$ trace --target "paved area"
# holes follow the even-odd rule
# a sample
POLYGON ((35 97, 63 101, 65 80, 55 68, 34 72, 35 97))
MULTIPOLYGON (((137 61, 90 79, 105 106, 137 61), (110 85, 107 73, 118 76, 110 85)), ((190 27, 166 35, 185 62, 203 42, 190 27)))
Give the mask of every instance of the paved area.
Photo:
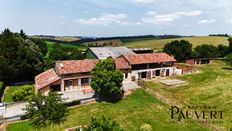
POLYGON ((126 82, 123 82, 123 88, 122 86, 123 90, 125 90, 126 91, 132 89, 140 88, 137 84, 137 83, 130 81, 126 82))
POLYGON ((94 94, 93 92, 85 93, 83 91, 79 90, 75 91, 73 91, 65 92, 63 93, 62 98, 64 98, 66 102, 70 102, 76 100, 80 100, 93 98, 94 94))
MULTIPOLYGON (((20 102, 22 103, 18 103, 10 104, 4 107, 1 106, 0 111, 0 115, 4 117, 5 118, 15 118, 17 117, 25 114, 25 111, 21 109, 23 109, 29 103, 25 102, 20 102)), ((94 98, 94 92, 89 92, 85 93, 81 90, 76 90, 78 91, 73 91, 65 92, 63 93, 62 98, 64 98, 66 102, 70 102, 76 100, 82 100, 86 101, 91 100, 94 98)), ((132 82, 123 82, 123 86, 122 88, 126 91, 132 89, 141 88, 136 84, 138 83, 132 82)))
POLYGON ((188 84, 186 82, 181 80, 175 79, 168 79, 166 80, 160 80, 160 82, 166 85, 171 86, 175 86, 188 84))
POLYGON ((5 109, 1 109, 0 111, 0 115, 4 117, 5 118, 9 118, 23 115, 24 113, 25 115, 25 111, 21 109, 26 108, 24 107, 28 104, 25 102, 21 102, 23 103, 18 103, 7 105, 6 104, 5 109))

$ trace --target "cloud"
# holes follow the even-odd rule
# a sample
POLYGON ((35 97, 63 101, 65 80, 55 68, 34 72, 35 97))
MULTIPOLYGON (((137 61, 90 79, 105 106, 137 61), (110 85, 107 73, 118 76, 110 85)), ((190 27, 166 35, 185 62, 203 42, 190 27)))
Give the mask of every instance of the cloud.
POLYGON ((84 18, 76 20, 78 23, 86 25, 108 25, 114 23, 121 24, 125 24, 127 23, 123 21, 126 17, 127 19, 127 15, 125 14, 102 14, 101 16, 88 19, 82 19, 84 18))
POLYGON ((155 0, 133 0, 134 2, 144 4, 150 4, 155 3, 155 0))
POLYGON ((181 18, 181 17, 190 16, 194 16, 201 15, 202 13, 201 11, 197 11, 181 12, 175 12, 167 14, 157 14, 156 12, 150 11, 148 13, 147 11, 146 17, 141 18, 141 20, 143 23, 158 24, 168 24, 172 22, 181 18))
POLYGON ((229 19, 225 21, 228 23, 232 23, 232 19, 229 19))
POLYGON ((209 24, 217 22, 216 21, 216 19, 203 19, 205 20, 201 20, 196 23, 200 24, 209 24))

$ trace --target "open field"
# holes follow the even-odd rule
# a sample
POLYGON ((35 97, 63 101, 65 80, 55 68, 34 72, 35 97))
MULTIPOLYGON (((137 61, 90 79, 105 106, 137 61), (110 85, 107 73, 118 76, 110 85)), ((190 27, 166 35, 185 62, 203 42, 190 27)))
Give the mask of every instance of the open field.
MULTIPOLYGON (((60 44, 61 46, 66 47, 76 48, 82 50, 84 50, 88 48, 86 46, 76 45, 61 43, 60 44)), ((53 46, 55 43, 56 42, 46 41, 48 49, 48 51, 46 57, 48 57, 49 53, 53 48, 53 46)))
MULTIPOLYGON (((169 106, 162 103, 158 100, 144 91, 143 89, 139 89, 134 91, 131 95, 119 102, 114 104, 112 103, 106 103, 106 102, 83 105, 70 108, 70 114, 67 118, 67 121, 60 125, 54 125, 49 128, 44 128, 40 130, 47 130, 62 131, 68 127, 72 127, 83 124, 85 125, 89 123, 92 116, 100 115, 102 114, 111 116, 114 119, 126 130, 124 131, 130 131, 139 130, 139 128, 143 123, 147 123, 151 125, 154 130, 162 131, 169 130, 199 130, 197 131, 203 130, 207 130, 194 123, 189 124, 187 123, 172 123, 170 117, 169 106)), ((21 122, 9 125, 7 129, 9 131, 13 131, 17 130, 24 131, 31 131, 35 130, 31 126, 29 121, 21 122)))
POLYGON ((175 87, 171 87, 161 84, 157 81, 153 80, 146 83, 148 88, 152 89, 154 92, 158 93, 164 97, 171 100, 176 102, 182 105, 199 106, 216 106, 216 109, 219 110, 224 111, 223 116, 223 123, 221 124, 212 124, 218 126, 216 127, 221 127, 225 128, 221 130, 231 129, 232 127, 232 109, 231 111, 232 103, 232 80, 232 70, 230 70, 222 69, 227 66, 221 61, 215 61, 213 64, 201 66, 200 69, 199 73, 185 75, 181 76, 173 77, 188 82, 189 84, 185 86, 175 87))
POLYGON ((13 94, 14 93, 18 91, 23 89, 25 87, 30 87, 34 89, 34 85, 24 85, 20 86, 13 86, 7 87, 4 93, 4 97, 3 102, 13 102, 12 96, 13 94))
POLYGON ((216 46, 220 44, 227 45, 228 43, 227 38, 225 37, 209 36, 200 36, 196 37, 187 37, 183 38, 167 39, 160 39, 162 40, 154 39, 152 41, 152 39, 141 41, 143 40, 133 41, 125 41, 123 44, 128 47, 137 48, 145 48, 145 47, 157 49, 159 50, 163 48, 165 44, 171 41, 176 40, 186 40, 192 43, 194 47, 201 44, 211 44, 216 46))

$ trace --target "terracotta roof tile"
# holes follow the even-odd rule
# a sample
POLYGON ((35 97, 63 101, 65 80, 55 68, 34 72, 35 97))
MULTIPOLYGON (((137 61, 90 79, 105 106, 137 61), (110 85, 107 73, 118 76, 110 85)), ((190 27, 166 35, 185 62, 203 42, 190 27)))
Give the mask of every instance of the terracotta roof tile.
POLYGON ((124 59, 126 58, 120 57, 115 59, 116 67, 118 69, 130 69, 131 67, 129 63, 124 59))
POLYGON ((49 85, 59 80, 60 80, 59 76, 58 76, 54 70, 55 69, 50 69, 40 74, 35 77, 35 87, 38 89, 40 89, 49 85))
POLYGON ((146 53, 148 54, 143 54, 127 55, 123 55, 129 62, 129 63, 133 65, 134 64, 140 64, 149 63, 164 62, 175 62, 176 60, 172 57, 165 53, 146 53))
POLYGON ((98 60, 87 59, 85 60, 70 60, 62 61, 58 61, 57 65, 58 67, 59 74, 69 74, 78 73, 91 72, 91 71, 94 67, 96 64, 98 60))

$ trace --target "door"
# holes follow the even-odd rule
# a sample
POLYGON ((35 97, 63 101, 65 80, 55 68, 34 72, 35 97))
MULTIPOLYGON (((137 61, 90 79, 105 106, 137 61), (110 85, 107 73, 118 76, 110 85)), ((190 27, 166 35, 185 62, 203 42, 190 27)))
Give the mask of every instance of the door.
POLYGON ((170 74, 170 70, 168 69, 166 69, 166 76, 169 76, 170 74))
POLYGON ((147 72, 142 72, 141 77, 142 78, 146 78, 147 76, 147 72))

